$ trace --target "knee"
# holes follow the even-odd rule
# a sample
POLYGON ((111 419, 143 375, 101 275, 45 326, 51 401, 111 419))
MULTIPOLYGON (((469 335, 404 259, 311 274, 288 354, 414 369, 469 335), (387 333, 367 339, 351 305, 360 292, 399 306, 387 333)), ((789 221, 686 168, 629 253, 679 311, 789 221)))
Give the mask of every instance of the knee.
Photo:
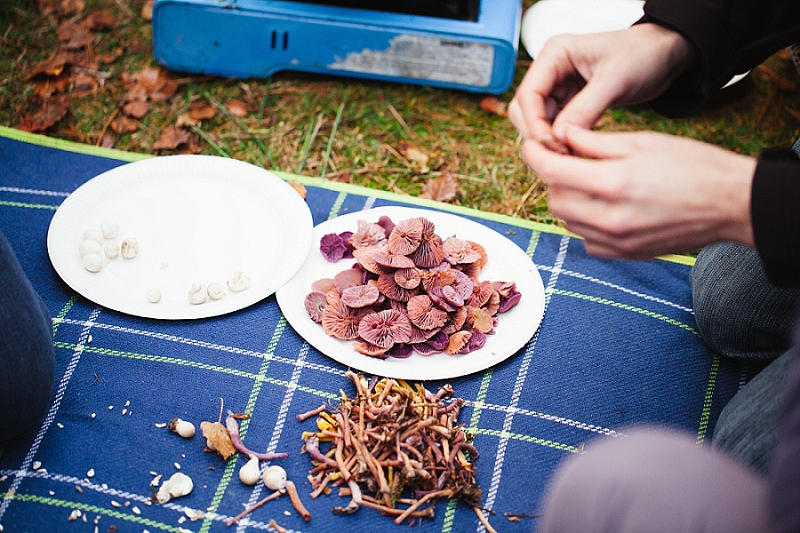
POLYGON ((704 248, 699 254, 691 273, 691 284, 696 323, 703 340, 714 350, 728 356, 771 360, 777 357, 787 349, 794 313, 800 291, 775 287, 768 281, 758 254, 749 248, 734 243, 722 243, 704 248))

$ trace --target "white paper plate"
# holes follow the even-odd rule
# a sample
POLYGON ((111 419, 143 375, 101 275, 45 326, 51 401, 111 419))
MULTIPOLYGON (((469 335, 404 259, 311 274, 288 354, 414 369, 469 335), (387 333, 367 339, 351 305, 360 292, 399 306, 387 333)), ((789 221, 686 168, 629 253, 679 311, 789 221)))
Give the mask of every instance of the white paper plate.
POLYGON ((313 221, 307 205, 292 187, 270 172, 241 161, 213 156, 187 155, 154 158, 124 165, 101 174, 81 186, 62 203, 51 221, 47 242, 49 256, 57 273, 75 291, 99 305, 132 315, 161 319, 194 319, 220 315, 241 309, 268 297, 293 276, 308 255, 313 231, 313 221), (84 268, 79 252, 84 232, 89 229, 99 229, 104 220, 115 220, 119 227, 119 237, 104 241, 119 243, 127 237, 136 238, 141 249, 134 259, 107 259, 99 272, 93 274, 84 268), (208 299, 198 306, 188 302, 189 289, 195 281, 206 285, 216 281, 225 287, 225 296, 218 300, 208 299), (238 270, 251 277, 252 285, 244 291, 232 292, 225 283, 238 270), (150 303, 146 295, 150 288, 158 288, 163 295, 159 303, 150 303))
POLYGON ((313 246, 304 264, 293 278, 276 292, 276 296, 284 316, 297 333, 322 353, 343 364, 363 372, 380 376, 413 380, 434 380, 449 379, 471 374, 497 364, 512 356, 530 340, 540 324, 544 311, 544 289, 540 275, 530 258, 514 243, 502 235, 479 223, 450 214, 427 210, 398 207, 381 207, 359 212, 350 213, 322 223, 314 229, 313 246), (444 239, 452 235, 479 243, 486 249, 489 260, 479 276, 480 280, 501 281, 515 281, 522 297, 517 306, 499 316, 499 324, 494 335, 489 335, 483 348, 467 354, 450 356, 443 353, 425 356, 414 353, 406 359, 390 358, 383 360, 363 355, 353 350, 352 341, 341 341, 327 335, 321 326, 310 319, 304 307, 304 298, 310 291, 311 284, 318 279, 329 277, 352 266, 354 259, 343 259, 335 263, 329 263, 319 251, 320 238, 326 234, 357 230, 357 220, 376 222, 383 215, 389 216, 395 223, 408 218, 424 216, 435 224, 437 234, 444 239))

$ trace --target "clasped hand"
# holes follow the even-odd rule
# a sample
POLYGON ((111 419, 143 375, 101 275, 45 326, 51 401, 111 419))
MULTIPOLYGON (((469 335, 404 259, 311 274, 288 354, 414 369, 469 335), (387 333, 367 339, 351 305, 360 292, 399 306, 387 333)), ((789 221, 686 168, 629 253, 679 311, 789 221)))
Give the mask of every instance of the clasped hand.
POLYGON ((691 139, 647 132, 601 133, 590 130, 608 106, 642 103, 663 93, 680 73, 690 66, 694 58, 693 47, 679 34, 653 24, 641 24, 624 31, 580 36, 561 36, 549 40, 526 74, 509 107, 509 117, 523 136, 522 158, 549 186, 550 211, 565 221, 568 228, 585 239, 588 253, 612 257, 647 258, 669 253, 686 252, 714 242, 729 240, 753 246, 749 207, 755 160, 691 139), (555 137, 569 148, 570 155, 548 150, 540 141, 555 137))

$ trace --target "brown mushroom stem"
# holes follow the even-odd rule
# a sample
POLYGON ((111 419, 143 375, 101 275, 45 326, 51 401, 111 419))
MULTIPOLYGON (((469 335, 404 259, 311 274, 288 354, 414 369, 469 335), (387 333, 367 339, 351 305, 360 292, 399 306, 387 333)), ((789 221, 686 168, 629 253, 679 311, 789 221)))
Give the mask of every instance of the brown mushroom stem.
POLYGON ((237 522, 256 509, 260 507, 269 501, 276 499, 283 494, 281 491, 275 491, 252 506, 246 509, 234 517, 226 520, 225 525, 229 527, 237 522))
POLYGON ((352 499, 347 506, 333 508, 335 514, 348 514, 356 512, 362 504, 395 517, 399 523, 410 518, 432 518, 436 499, 456 497, 463 499, 470 505, 476 505, 480 498, 480 489, 476 486, 472 462, 477 456, 477 450, 467 442, 468 436, 457 420, 463 400, 445 401, 452 393, 452 387, 444 386, 434 395, 420 385, 413 387, 401 380, 382 379, 366 388, 363 378, 349 371, 347 376, 355 386, 357 394, 351 398, 344 394, 339 405, 319 412, 320 419, 326 422, 326 430, 311 435, 306 442, 306 449, 314 461, 311 497, 316 497, 330 487, 347 484, 340 491, 343 496, 350 495, 352 499), (361 493, 362 487, 376 498, 371 498, 361 493), (323 433, 327 451, 320 448, 323 433), (404 498, 402 494, 413 494, 416 498, 404 498))
POLYGON ((295 509, 305 521, 309 521, 312 517, 311 513, 306 509, 301 500, 295 484, 290 480, 286 480, 286 491, 290 498, 292 504, 295 509))
POLYGON ((298 414, 296 417, 298 421, 303 421, 319 414, 326 409, 326 405, 322 403, 318 408, 302 413, 298 414))

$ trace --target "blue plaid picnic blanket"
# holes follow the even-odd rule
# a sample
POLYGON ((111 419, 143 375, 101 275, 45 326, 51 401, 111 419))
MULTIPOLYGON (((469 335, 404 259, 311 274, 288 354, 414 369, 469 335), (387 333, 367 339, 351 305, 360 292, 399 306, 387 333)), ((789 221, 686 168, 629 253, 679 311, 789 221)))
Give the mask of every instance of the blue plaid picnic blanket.
MULTIPOLYGON (((389 531, 398 526, 375 510, 364 508, 350 516, 334 515, 330 509, 348 502, 335 493, 310 499, 309 456, 302 452, 301 432, 314 429, 314 421, 297 422, 296 415, 355 391, 342 366, 308 345, 285 321, 274 295, 240 312, 201 320, 160 321, 130 316, 100 307, 76 294, 56 275, 47 256, 46 236, 51 218, 61 202, 82 183, 107 170, 143 157, 0 128, 0 227, 52 314, 57 370, 52 402, 36 430, 0 447, 0 524, 3 532, 275 531, 269 520, 290 531, 389 531), (290 453, 288 459, 277 460, 297 485, 312 518, 305 523, 286 497, 267 503, 230 528, 223 523, 267 495, 267 488, 242 485, 236 474, 245 461, 239 453, 227 460, 205 450, 202 435, 185 440, 159 426, 174 417, 198 423, 218 420, 221 398, 226 409, 253 415, 241 425, 244 442, 252 449, 290 453), (150 482, 159 473, 165 479, 178 470, 192 477, 195 489, 188 496, 153 505, 150 482)), ((559 462, 598 436, 623 437, 628 427, 653 422, 695 433, 699 444, 709 441, 720 409, 752 374, 751 369, 710 352, 697 333, 692 310, 688 258, 638 262, 600 259, 586 255, 582 241, 555 228, 525 221, 318 179, 290 176, 306 185, 308 205, 316 225, 338 214, 386 205, 421 205, 455 213, 496 229, 521 247, 536 265, 545 286, 546 309, 540 328, 524 348, 504 362, 479 373, 448 381, 465 404, 460 416, 481 456, 474 462, 487 518, 498 531, 530 531, 535 525, 545 486, 559 462), (504 513, 524 515, 511 522, 504 513)), ((471 507, 453 500, 439 503, 435 518, 415 525, 419 532, 486 531, 471 507)), ((443 382, 425 382, 434 392, 443 382)))

